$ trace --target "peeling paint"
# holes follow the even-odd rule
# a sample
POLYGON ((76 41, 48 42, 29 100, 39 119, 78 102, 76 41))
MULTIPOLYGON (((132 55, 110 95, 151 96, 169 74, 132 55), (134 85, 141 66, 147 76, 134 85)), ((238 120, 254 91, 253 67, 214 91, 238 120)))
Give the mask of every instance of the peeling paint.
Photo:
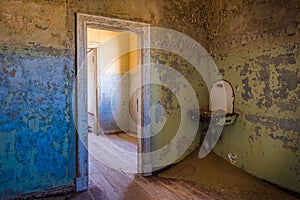
MULTIPOLYGON (((283 4, 281 2, 272 0, 263 2, 239 1, 235 3, 240 5, 241 13, 230 14, 226 16, 220 16, 221 24, 215 20, 210 20, 211 24, 219 25, 219 30, 222 34, 214 35, 210 49, 215 56, 215 63, 224 70, 224 79, 228 80, 234 87, 235 99, 235 110, 242 113, 233 126, 224 128, 221 139, 215 148, 215 152, 227 159, 226 155, 231 152, 238 152, 239 160, 235 164, 248 172, 271 182, 298 192, 300 187, 300 179, 298 171, 288 169, 300 169, 300 123, 299 119, 300 113, 300 87, 299 52, 300 36, 298 28, 295 24, 299 24, 299 7, 295 6, 300 2, 290 1, 283 4), (225 41, 240 41, 234 43, 225 41)), ((235 2, 231 1, 217 1, 221 4, 211 5, 215 12, 220 13, 223 6, 227 11, 235 2)))
POLYGON ((74 80, 74 64, 73 59, 63 56, 57 57, 45 55, 42 57, 39 52, 31 52, 39 54, 33 57, 29 56, 25 57, 7 52, 11 52, 14 48, 2 47, 0 51, 0 64, 2 68, 0 87, 1 110, 0 117, 0 133, 1 140, 5 145, 5 149, 0 148, 0 179, 2 183, 0 185, 0 196, 2 197, 47 189, 57 186, 73 185, 73 180, 75 176, 75 132, 71 106, 72 101, 71 97, 74 80))
MULTIPOLYGON (((0 4, 0 41, 2 45, 0 49, 0 91, 2 111, 0 121, 1 128, 0 163, 0 186, 1 196, 17 195, 63 185, 74 184, 75 164, 73 119, 71 105, 75 50, 75 22, 74 13, 78 12, 150 23, 153 26, 170 28, 187 34, 204 46, 215 58, 220 74, 234 86, 235 100, 235 109, 241 113, 235 125, 225 128, 221 140, 214 151, 226 154, 240 151, 236 165, 257 176, 282 186, 299 192, 300 184, 299 172, 300 166, 299 146, 300 86, 299 68, 300 24, 299 0, 281 1, 275 0, 265 1, 217 0, 213 3, 194 0, 186 1, 133 0, 90 1, 70 1, 60 0, 46 1, 24 0, 14 1, 2 0, 0 4)), ((151 101, 152 105, 158 102, 168 111, 168 120, 160 133, 152 138, 153 149, 159 148, 169 142, 178 128, 179 106, 174 94, 154 85, 151 89, 151 101)), ((186 62, 167 53, 151 52, 152 62, 169 65, 183 74, 191 83, 200 101, 200 108, 208 108, 208 93, 202 80, 186 62)), ((178 152, 176 147, 170 147, 169 151, 178 152)), ((180 88, 176 80, 172 80, 176 88, 180 88)), ((193 148, 198 145, 196 140, 193 148)), ((167 75, 160 77, 166 79, 167 75)))
POLYGON ((300 132, 300 126, 299 128, 300 120, 300 119, 285 119, 268 116, 269 117, 255 115, 247 114, 249 115, 245 115, 245 119, 253 123, 258 123, 263 125, 269 128, 273 128, 277 127, 285 131, 293 131, 297 133, 300 132))
POLYGON ((252 89, 249 85, 249 78, 247 77, 243 79, 242 82, 242 83, 244 86, 243 88, 245 92, 242 92, 242 96, 244 100, 253 99, 252 89))
MULTIPOLYGON (((173 77, 164 69, 157 68, 151 72, 151 77, 159 82, 164 83, 174 89, 172 91, 164 85, 151 85, 151 105, 160 104, 160 109, 165 108, 166 117, 166 122, 161 130, 152 137, 151 142, 152 146, 151 147, 152 151, 153 151, 168 145, 168 149, 171 154, 179 155, 184 154, 175 162, 178 162, 195 149, 199 145, 201 137, 203 133, 203 128, 201 125, 198 129, 198 133, 196 138, 189 138, 187 132, 186 137, 181 138, 177 141, 177 145, 169 146, 170 141, 173 139, 178 130, 181 118, 182 115, 186 116, 188 121, 189 119, 187 113, 181 113, 181 107, 175 93, 188 86, 182 85, 178 77, 173 77), (188 145, 189 143, 193 143, 190 146, 188 145)), ((202 108, 208 108, 208 91, 202 78, 196 71, 193 66, 180 57, 168 52, 151 51, 151 62, 154 64, 163 64, 177 71, 189 81, 194 90, 198 92, 198 96, 199 106, 202 108)), ((151 135, 154 135, 153 131, 157 129, 161 122, 161 116, 157 116, 162 112, 155 111, 151 117, 151 135)), ((157 160, 162 160, 165 155, 162 155, 157 158, 152 159, 154 167, 162 167, 160 166, 156 166, 157 160)))

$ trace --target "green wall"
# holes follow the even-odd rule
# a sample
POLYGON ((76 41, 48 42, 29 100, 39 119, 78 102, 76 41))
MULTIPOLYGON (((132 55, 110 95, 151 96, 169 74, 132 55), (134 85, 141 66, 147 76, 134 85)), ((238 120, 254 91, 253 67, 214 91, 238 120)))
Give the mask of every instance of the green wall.
POLYGON ((259 177, 282 186, 298 191, 300 187, 300 179, 299 175, 300 163, 300 145, 299 136, 300 130, 299 126, 300 122, 299 90, 300 82, 299 66, 300 60, 298 43, 290 43, 285 47, 279 46, 271 48, 266 47, 259 50, 255 50, 229 54, 217 58, 216 62, 218 66, 222 66, 224 78, 230 81, 234 88, 235 96, 235 109, 240 115, 237 119, 236 124, 232 126, 224 127, 223 132, 223 136, 214 150, 220 155, 228 160, 227 154, 232 153, 237 155, 236 165, 249 172, 259 177), (294 47, 293 50, 286 49, 289 45, 294 47))
POLYGON ((210 13, 216 17, 210 19, 209 36, 211 40, 209 50, 214 57, 216 63, 224 78, 232 84, 235 95, 235 110, 240 114, 235 125, 225 127, 221 138, 214 150, 218 154, 228 160, 227 154, 232 153, 237 155, 236 164, 237 166, 258 177, 286 188, 300 192, 300 91, 300 53, 299 49, 300 37, 300 1, 278 1, 274 0, 268 1, 229 1, 218 1, 209 7, 210 13))
POLYGON ((208 109, 208 92, 207 87, 202 77, 196 69, 186 60, 181 57, 170 52, 161 51, 157 51, 151 53, 151 63, 158 66, 151 68, 151 80, 160 84, 151 84, 151 106, 155 106, 151 115, 151 135, 154 135, 151 139, 151 151, 161 151, 158 153, 152 155, 152 166, 154 170, 179 161, 198 147, 203 133, 203 125, 198 123, 198 121, 193 121, 188 111, 196 109, 192 104, 189 107, 188 103, 176 97, 179 91, 186 92, 183 96, 183 99, 189 98, 195 91, 195 97, 198 102, 198 107, 204 109, 208 109), (186 83, 182 83, 182 79, 186 79, 188 84, 192 87, 193 92, 191 93, 187 92, 186 83), (162 67, 159 65, 164 65, 176 71, 181 75, 175 76, 168 68, 162 67), (170 163, 167 159, 172 157, 174 162, 170 163), (180 125, 184 125, 184 130, 180 131, 180 125), (157 131, 157 127, 161 126, 162 130, 157 131), (162 126, 164 119, 166 120, 164 125, 162 126), (175 138, 176 134, 181 136, 175 138), (195 128, 195 132, 191 131, 195 128), (186 109, 182 107, 188 107, 186 109))

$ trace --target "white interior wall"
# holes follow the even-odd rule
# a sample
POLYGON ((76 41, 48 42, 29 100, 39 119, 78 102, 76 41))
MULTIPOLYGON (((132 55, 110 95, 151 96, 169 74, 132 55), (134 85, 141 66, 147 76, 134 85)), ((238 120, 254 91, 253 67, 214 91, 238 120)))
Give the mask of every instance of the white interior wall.
POLYGON ((88 112, 94 114, 95 114, 96 103, 95 84, 95 75, 97 66, 97 60, 96 62, 97 56, 97 51, 98 50, 94 49, 90 51, 89 51, 87 55, 88 61, 88 71, 87 69, 88 75, 88 112))
MULTIPOLYGON (((136 87, 137 82, 137 78, 136 74, 133 69, 137 67, 137 51, 128 52, 130 48, 136 49, 137 45, 137 35, 132 33, 122 33, 121 37, 116 36, 121 33, 109 31, 96 29, 92 29, 88 28, 88 48, 97 48, 98 50, 97 57, 98 55, 98 72, 103 73, 104 71, 104 75, 109 76, 113 74, 118 75, 123 75, 127 73, 127 80, 121 81, 119 86, 122 90, 120 96, 116 95, 115 99, 121 97, 118 101, 120 102, 120 107, 119 111, 113 113, 118 119, 122 119, 122 128, 123 128, 131 132, 136 133, 136 123, 129 123, 129 113, 123 112, 125 110, 129 108, 130 115, 134 122, 138 121, 137 120, 137 111, 136 109, 137 105, 136 99, 139 94, 135 92, 130 101, 129 105, 125 102, 129 102, 129 94, 133 92, 136 87), (123 50, 128 53, 122 55, 123 50)), ((89 88, 89 99, 96 98, 92 96, 92 90, 95 90, 91 83, 96 80, 91 76, 97 71, 91 70, 88 73, 89 79, 88 77, 90 87, 89 88)), ((89 112, 93 113, 93 108, 95 105, 95 101, 90 100, 88 108, 89 112)), ((99 99, 101 100, 101 80, 98 80, 99 99)), ((92 58, 88 58, 88 62, 92 62, 92 58)))

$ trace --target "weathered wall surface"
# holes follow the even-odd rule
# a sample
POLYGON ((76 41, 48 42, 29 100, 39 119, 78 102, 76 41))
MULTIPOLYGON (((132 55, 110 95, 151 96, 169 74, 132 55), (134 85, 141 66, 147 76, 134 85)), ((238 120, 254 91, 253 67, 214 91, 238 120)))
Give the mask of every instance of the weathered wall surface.
POLYGON ((74 47, 74 44, 70 44, 68 38, 68 32, 66 19, 67 19, 66 1, 61 0, 49 1, 36 1, 30 0, 28 1, 1 1, 0 5, 1 13, 0 23, 1 33, 1 44, 29 46, 37 45, 39 44, 46 47, 65 48, 74 47))
MULTIPOLYGON (((0 143, 0 178, 1 182, 0 187, 1 196, 20 195, 30 192, 37 191, 69 185, 74 185, 75 171, 75 139, 76 133, 74 127, 72 109, 72 90, 74 86, 75 56, 75 12, 118 18, 149 23, 153 26, 160 26, 182 31, 197 40, 205 41, 206 37, 198 26, 205 13, 198 15, 201 9, 196 6, 196 1, 185 2, 136 0, 130 1, 124 1, 116 0, 108 1, 90 0, 86 1, 68 0, 41 1, 31 0, 2 0, 0 4, 0 36, 1 52, 0 57, 1 65, 0 86, 1 92, 0 143)), ((162 91, 160 87, 156 95, 172 110, 178 109, 168 104, 167 97, 160 97, 162 91)), ((159 135, 162 139, 171 137, 163 132, 159 135)))
POLYGON ((227 153, 237 154, 236 165, 252 174, 276 184, 299 192, 300 184, 300 95, 300 52, 299 48, 300 38, 300 1, 272 1, 218 1, 209 8, 211 12, 209 22, 210 50, 215 57, 215 61, 224 78, 232 84, 235 95, 235 110, 240 113, 235 125, 224 128, 223 135, 215 150, 220 155, 227 159, 227 153))
POLYGON ((73 57, 66 56, 64 53, 53 55, 38 50, 19 47, 5 46, 1 46, 0 53, 0 64, 1 68, 0 79, 0 97, 1 101, 0 126, 0 136, 1 140, 0 151, 0 198, 7 196, 24 194, 26 192, 31 192, 48 188, 52 186, 60 187, 73 185, 73 179, 75 175, 75 131, 71 105, 74 79, 74 67, 73 57))
MULTIPOLYGON (((229 153, 237 153, 237 166, 260 177, 288 188, 299 191, 299 85, 299 1, 266 1, 262 0, 252 1, 223 1, 219 0, 201 3, 197 0, 185 1, 156 1, 141 0, 124 1, 116 0, 108 1, 90 0, 86 1, 68 0, 39 1, 33 0, 2 0, 0 4, 0 16, 1 72, 0 79, 2 111, 0 121, 0 150, 1 154, 0 163, 1 196, 8 196, 12 194, 22 194, 72 184, 75 176, 75 160, 73 119, 71 95, 74 84, 75 58, 75 12, 91 14, 149 23, 153 26, 170 28, 187 34, 204 46, 216 57, 216 62, 225 78, 233 84, 236 96, 236 108, 241 114, 235 126, 225 127, 222 139, 214 150, 225 157, 229 153)), ((168 102, 173 95, 159 86, 152 89, 155 104, 159 101, 170 114, 172 123, 168 123, 164 131, 154 140, 163 142, 152 148, 158 148, 173 137, 168 132, 177 128, 173 124, 178 122, 179 114, 176 100, 168 102)), ((175 68, 181 68, 182 61, 173 62, 171 57, 161 55, 152 58, 154 62, 168 63, 175 68)), ((195 84, 205 89, 201 82, 195 84)), ((188 77, 192 74, 186 70, 188 77)))
POLYGON ((152 159, 154 168, 159 168, 171 163, 166 162, 168 156, 175 159, 174 161, 179 161, 194 150, 199 144, 201 136, 203 132, 203 127, 192 121, 188 111, 196 109, 188 99, 194 94, 186 92, 184 98, 187 101, 177 98, 178 92, 187 91, 187 85, 181 81, 183 79, 187 79, 198 101, 198 108, 207 109, 208 105, 208 90, 201 76, 193 66, 181 57, 168 52, 156 51, 155 54, 153 50, 151 63, 159 65, 153 69, 151 74, 153 81, 163 85, 157 85, 153 84, 151 88, 151 105, 153 108, 151 116, 152 151, 160 150, 164 147, 168 147, 158 155, 156 153, 152 159), (175 76, 168 68, 158 66, 163 65, 170 67, 180 73, 180 76, 175 76), (195 134, 187 128, 194 127, 196 128, 195 134), (185 123, 185 128, 182 132, 180 126, 185 123), (180 135, 180 138, 175 138, 174 135, 180 135))

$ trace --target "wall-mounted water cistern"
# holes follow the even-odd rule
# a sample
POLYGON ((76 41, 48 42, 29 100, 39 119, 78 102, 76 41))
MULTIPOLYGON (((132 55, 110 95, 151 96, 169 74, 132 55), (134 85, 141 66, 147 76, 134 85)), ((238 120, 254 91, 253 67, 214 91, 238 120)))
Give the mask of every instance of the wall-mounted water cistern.
POLYGON ((234 95, 232 87, 228 81, 224 80, 218 80, 218 81, 214 83, 210 91, 209 110, 202 109, 198 110, 191 110, 190 113, 192 120, 202 122, 206 124, 210 124, 212 121, 213 125, 216 125, 222 126, 225 125, 230 125, 234 124, 238 115, 239 114, 234 112, 234 95))

